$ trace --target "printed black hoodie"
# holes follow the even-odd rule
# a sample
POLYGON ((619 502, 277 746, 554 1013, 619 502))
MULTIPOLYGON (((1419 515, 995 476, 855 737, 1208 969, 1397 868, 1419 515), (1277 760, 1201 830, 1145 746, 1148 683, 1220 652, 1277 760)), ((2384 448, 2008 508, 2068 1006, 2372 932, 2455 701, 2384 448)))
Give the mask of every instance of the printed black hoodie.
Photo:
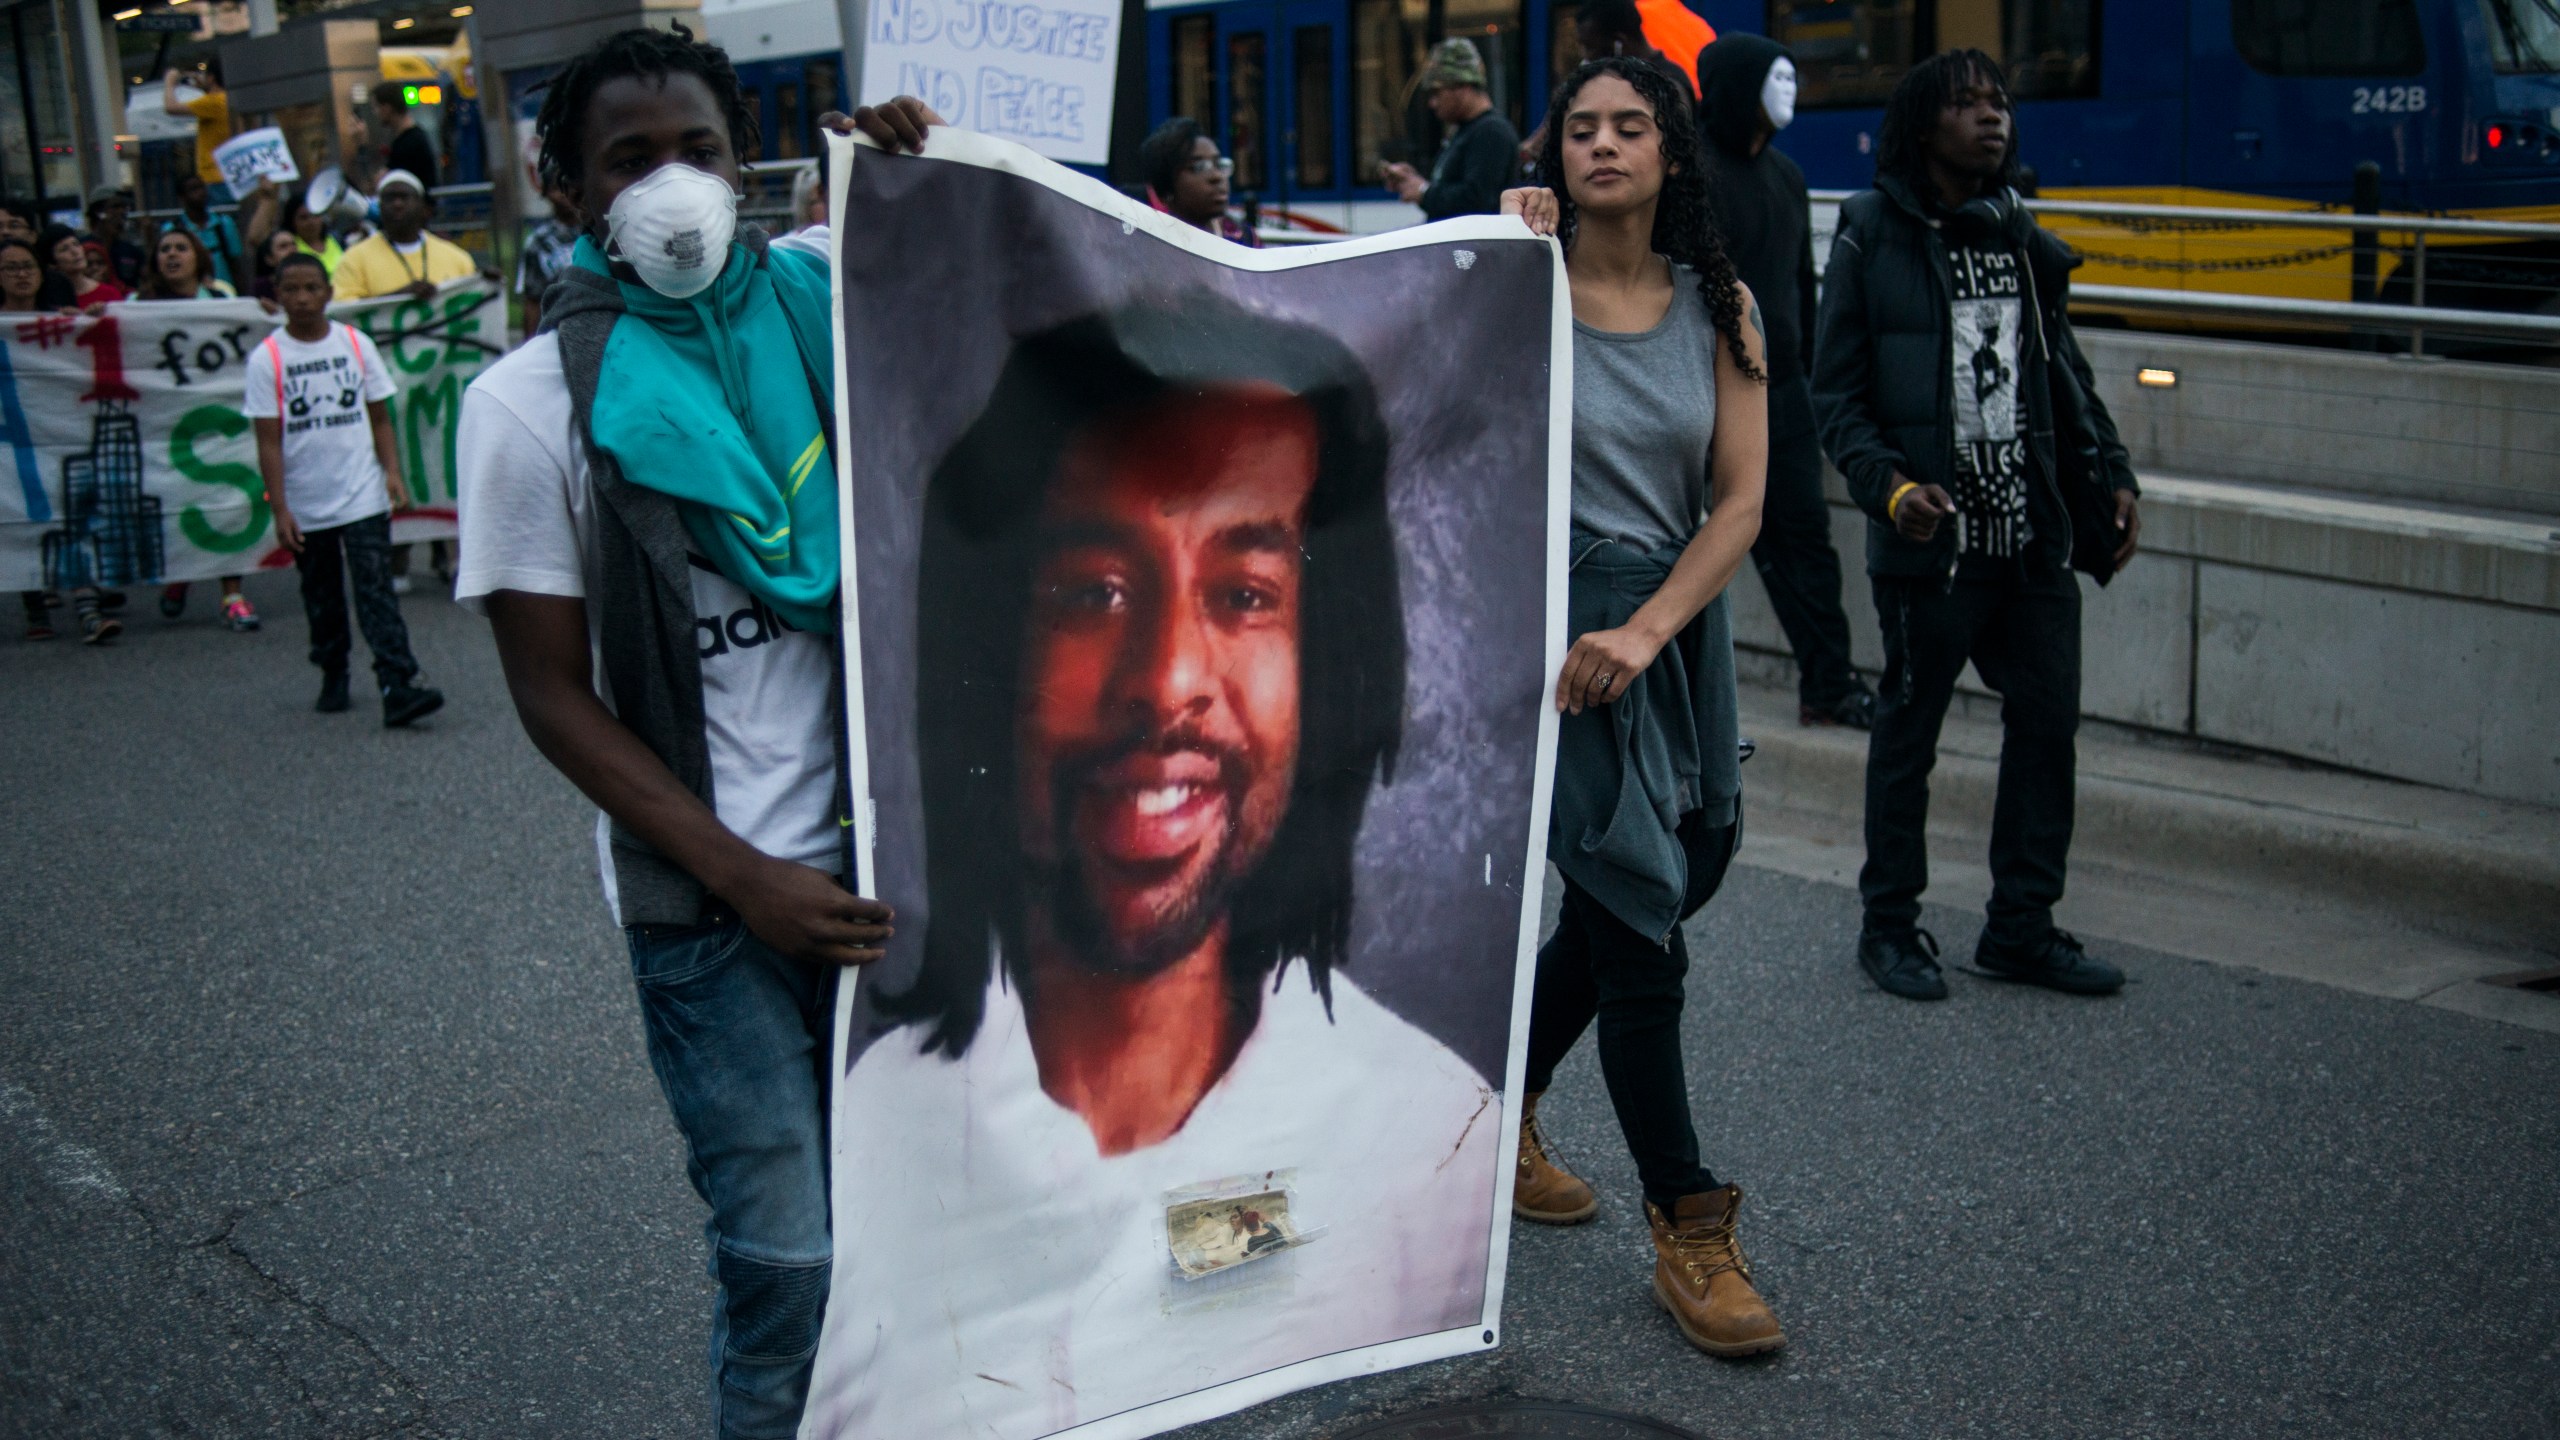
POLYGON ((1788 383, 1808 377, 1815 297, 1807 187, 1800 168, 1772 143, 1753 156, 1750 147, 1764 120, 1759 97, 1773 62, 1791 53, 1776 42, 1756 34, 1728 33, 1700 51, 1697 62, 1702 97, 1697 118, 1704 141, 1709 201, 1738 278, 1749 287, 1762 312, 1767 344, 1767 367, 1772 378, 1772 431, 1812 423, 1808 405, 1799 418, 1781 392, 1802 390, 1788 383))

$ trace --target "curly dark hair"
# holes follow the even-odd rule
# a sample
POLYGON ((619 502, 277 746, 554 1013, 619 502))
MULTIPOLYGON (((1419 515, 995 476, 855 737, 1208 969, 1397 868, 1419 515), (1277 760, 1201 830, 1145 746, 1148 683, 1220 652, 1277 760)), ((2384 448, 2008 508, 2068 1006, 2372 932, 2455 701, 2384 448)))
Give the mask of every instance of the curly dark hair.
POLYGON ((1146 181, 1160 199, 1169 199, 1181 174, 1192 158, 1191 152, 1206 132, 1197 120, 1186 116, 1176 116, 1165 121, 1146 137, 1139 149, 1141 171, 1146 181))
POLYGON ((1609 74, 1629 83, 1652 110, 1660 133, 1666 173, 1656 210, 1651 239, 1652 250, 1698 274, 1702 300, 1737 367, 1749 378, 1766 383, 1768 375, 1750 358, 1743 334, 1737 275, 1727 255, 1707 201, 1704 162, 1690 99, 1661 67, 1645 57, 1609 56, 1583 63, 1560 83, 1549 102, 1539 171, 1555 191, 1559 209, 1557 237, 1569 254, 1575 242, 1578 210, 1564 181, 1565 117, 1572 101, 1588 83, 1609 74))
POLYGON ((610 80, 627 77, 651 78, 662 86, 671 75, 695 75, 708 87, 727 120, 731 145, 742 163, 760 153, 761 137, 754 103, 747 96, 724 48, 696 40, 681 23, 667 31, 639 27, 617 32, 598 40, 548 81, 535 123, 539 144, 538 170, 545 186, 575 191, 581 181, 587 112, 597 89, 610 80))
POLYGON ((1926 170, 1926 154, 1946 107, 1969 86, 1988 84, 2012 119, 2009 148, 1995 177, 2001 187, 2016 185, 2019 165, 2015 110, 2000 64, 1980 49, 1966 48, 1944 51, 1915 64, 1896 85, 1887 102, 1879 132, 1876 174, 1899 178, 1925 196, 1936 193, 1926 170))

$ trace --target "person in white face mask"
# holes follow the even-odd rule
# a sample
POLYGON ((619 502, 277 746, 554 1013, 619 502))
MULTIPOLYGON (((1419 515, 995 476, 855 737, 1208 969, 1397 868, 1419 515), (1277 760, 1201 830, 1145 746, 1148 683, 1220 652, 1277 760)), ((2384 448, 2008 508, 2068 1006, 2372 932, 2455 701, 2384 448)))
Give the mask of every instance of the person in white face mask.
POLYGON ((1768 343, 1770 449, 1762 528, 1752 550, 1753 563, 1798 663, 1800 723, 1865 728, 1871 723, 1876 697, 1851 665, 1840 564, 1821 487, 1822 462, 1809 391, 1815 295, 1807 185, 1799 167, 1772 142, 1793 120, 1798 96, 1796 66, 1785 48, 1761 35, 1727 34, 1697 56, 1709 199, 1735 270, 1761 304, 1768 343))
MULTIPOLYGON (((834 982, 840 969, 879 958, 890 913, 847 889, 836 678, 845 638, 838 634, 830 293, 825 259, 769 245, 736 215, 741 163, 759 148, 753 109, 725 53, 678 28, 608 35, 552 79, 538 123, 542 180, 571 201, 587 226, 544 300, 542 332, 482 374, 465 395, 458 442, 463 565, 455 597, 488 617, 520 717, 539 750, 598 805, 603 888, 630 950, 652 1067, 687 1144, 692 1182, 710 1209, 711 1412, 720 1437, 789 1437, 797 1431, 827 1292, 831 1250, 824 1117, 834 982)), ((906 98, 825 123, 919 150, 932 112, 906 98)))

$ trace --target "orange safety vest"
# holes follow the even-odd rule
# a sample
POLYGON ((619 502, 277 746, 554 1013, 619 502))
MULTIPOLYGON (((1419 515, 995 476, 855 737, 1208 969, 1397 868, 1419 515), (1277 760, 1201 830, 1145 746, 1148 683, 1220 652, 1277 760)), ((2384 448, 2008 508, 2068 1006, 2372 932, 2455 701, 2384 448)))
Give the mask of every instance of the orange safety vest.
POLYGON ((1687 76, 1694 100, 1701 94, 1695 59, 1700 51, 1718 36, 1713 26, 1679 0, 1635 0, 1646 40, 1687 76))

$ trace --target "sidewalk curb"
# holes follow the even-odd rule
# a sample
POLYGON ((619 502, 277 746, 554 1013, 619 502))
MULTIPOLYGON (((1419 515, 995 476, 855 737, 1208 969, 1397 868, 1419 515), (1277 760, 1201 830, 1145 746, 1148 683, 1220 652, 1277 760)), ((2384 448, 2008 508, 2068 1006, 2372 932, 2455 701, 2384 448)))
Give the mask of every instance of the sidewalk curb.
MULTIPOLYGON (((2375 809, 2393 797, 2393 783, 2316 771, 2279 771, 2278 788, 2299 794, 2270 798, 2265 768, 2245 761, 2108 740, 2083 731, 2073 856, 2141 870, 2196 876, 2222 889, 2268 888, 2325 893, 2357 906, 2387 906, 2426 928, 2481 943, 2560 950, 2560 813, 2456 796, 2411 786, 2407 798, 2433 809, 2475 810, 2479 825, 2449 825, 2375 809)), ((1857 730, 1801 727, 1790 694, 1747 684, 1741 689, 1743 730, 1759 747, 1743 775, 1750 801, 1837 819, 1854 835, 1863 818, 1867 735, 1857 730)), ((1931 782, 1931 829, 1987 834, 1997 788, 1997 724, 1950 717, 1931 782)))

